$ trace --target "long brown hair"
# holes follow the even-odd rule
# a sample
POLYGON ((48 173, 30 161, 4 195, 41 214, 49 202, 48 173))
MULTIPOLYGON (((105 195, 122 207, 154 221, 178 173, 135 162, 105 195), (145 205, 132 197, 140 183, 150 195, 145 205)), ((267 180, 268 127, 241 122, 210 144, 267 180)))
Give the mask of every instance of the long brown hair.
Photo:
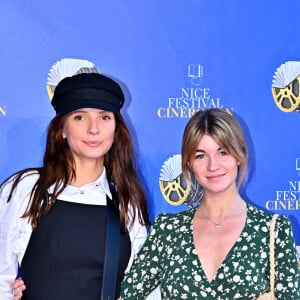
MULTIPOLYGON (((10 201, 13 197, 13 193, 21 179, 35 172, 39 172, 39 177, 32 189, 28 205, 23 217, 28 217, 34 229, 37 226, 40 219, 49 212, 59 195, 64 189, 66 185, 76 178, 75 163, 73 156, 67 143, 63 138, 62 133, 63 126, 66 116, 64 115, 56 115, 49 124, 47 134, 46 147, 43 159, 43 164, 41 168, 28 168, 18 172, 13 175, 14 179, 7 201, 10 201), (48 189, 53 185, 53 192, 48 195, 48 189)), ((118 194, 120 210, 120 219, 121 225, 124 229, 126 224, 132 225, 137 216, 140 223, 146 225, 150 224, 147 211, 147 203, 144 191, 136 172, 133 149, 129 132, 122 116, 119 112, 115 112, 116 128, 113 145, 104 158, 104 166, 106 167, 108 180, 112 183, 118 194), (132 216, 128 219, 129 207, 132 212, 132 216), (138 216, 135 215, 138 211, 138 216)))

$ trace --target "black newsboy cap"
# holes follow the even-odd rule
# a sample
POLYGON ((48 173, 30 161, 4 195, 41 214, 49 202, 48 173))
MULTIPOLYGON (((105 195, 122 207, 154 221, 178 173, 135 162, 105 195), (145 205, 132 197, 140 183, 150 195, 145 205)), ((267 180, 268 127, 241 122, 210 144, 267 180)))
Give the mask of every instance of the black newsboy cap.
POLYGON ((95 108, 115 112, 120 110, 124 103, 124 95, 122 90, 118 83, 111 79, 101 74, 95 73, 81 73, 67 78, 65 78, 59 82, 55 89, 53 97, 51 102, 57 114, 65 114, 81 108, 95 108))

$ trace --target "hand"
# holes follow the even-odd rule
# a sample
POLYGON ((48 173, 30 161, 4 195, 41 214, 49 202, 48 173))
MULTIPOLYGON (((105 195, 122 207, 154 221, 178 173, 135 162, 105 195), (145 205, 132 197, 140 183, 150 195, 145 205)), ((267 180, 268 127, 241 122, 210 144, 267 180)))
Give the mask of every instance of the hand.
POLYGON ((26 287, 23 280, 21 279, 23 278, 18 278, 14 281, 13 286, 13 288, 14 300, 20 300, 22 298, 23 294, 23 292, 26 288, 26 287))

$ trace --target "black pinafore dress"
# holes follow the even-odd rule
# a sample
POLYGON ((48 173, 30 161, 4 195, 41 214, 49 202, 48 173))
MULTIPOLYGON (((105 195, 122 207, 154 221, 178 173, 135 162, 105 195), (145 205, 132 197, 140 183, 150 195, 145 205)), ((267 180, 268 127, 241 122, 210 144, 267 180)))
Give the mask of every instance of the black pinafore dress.
MULTIPOLYGON (((101 300, 101 293, 106 235, 106 214, 108 209, 116 209, 112 204, 112 200, 107 199, 108 206, 96 205, 90 205, 57 200, 50 211, 39 223, 37 228, 33 231, 21 265, 22 268, 23 278, 27 288, 22 299, 25 300, 101 300)), ((118 273, 116 293, 119 297, 120 283, 129 260, 131 249, 131 245, 128 233, 121 231, 120 238, 120 248, 118 260, 118 273)))

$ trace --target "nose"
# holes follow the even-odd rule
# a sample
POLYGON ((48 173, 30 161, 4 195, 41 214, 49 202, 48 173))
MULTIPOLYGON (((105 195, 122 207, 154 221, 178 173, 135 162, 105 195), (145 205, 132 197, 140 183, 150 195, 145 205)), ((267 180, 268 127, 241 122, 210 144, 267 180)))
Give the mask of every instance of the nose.
POLYGON ((214 156, 210 156, 212 157, 209 157, 208 164, 208 168, 210 171, 214 171, 220 168, 218 167, 220 166, 219 163, 218 158, 214 156))
POLYGON ((96 119, 91 119, 89 123, 89 125, 88 129, 89 133, 94 134, 95 134, 99 133, 100 129, 99 131, 100 126, 99 125, 99 121, 96 119))

